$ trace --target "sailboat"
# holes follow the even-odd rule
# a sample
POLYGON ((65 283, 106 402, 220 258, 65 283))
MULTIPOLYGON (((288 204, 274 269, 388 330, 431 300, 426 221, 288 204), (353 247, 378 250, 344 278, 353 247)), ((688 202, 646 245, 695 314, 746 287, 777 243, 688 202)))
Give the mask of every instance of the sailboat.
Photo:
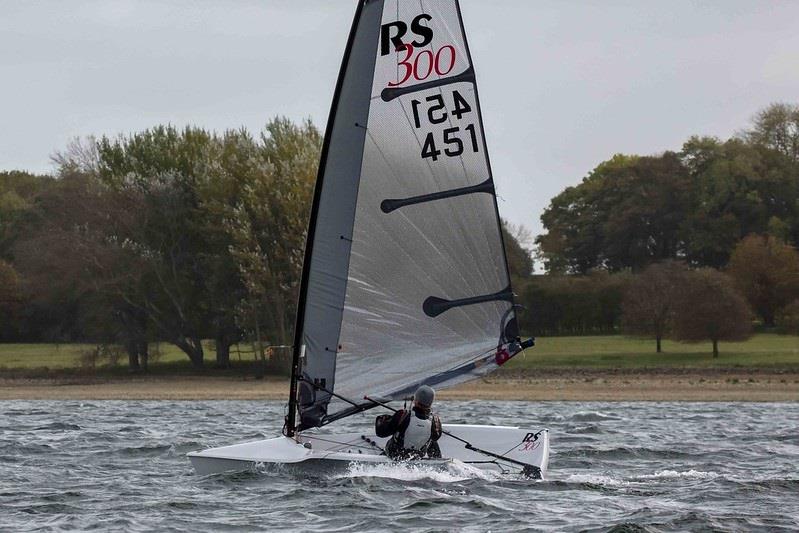
MULTIPOLYGON (((489 374, 534 342, 520 339, 491 170, 485 141, 474 70, 457 0, 359 0, 339 75, 326 130, 307 237, 295 331, 290 391, 282 436, 188 453, 197 474, 207 474, 247 469, 259 464, 313 464, 384 463, 392 461, 382 451, 387 440, 376 437, 373 427, 363 432, 327 432, 324 426, 371 409, 384 410, 409 397, 423 383, 440 390, 489 374)), ((543 477, 548 465, 549 437, 548 430, 500 426, 447 424, 439 442, 443 459, 427 460, 431 464, 456 460, 504 473, 543 477)))

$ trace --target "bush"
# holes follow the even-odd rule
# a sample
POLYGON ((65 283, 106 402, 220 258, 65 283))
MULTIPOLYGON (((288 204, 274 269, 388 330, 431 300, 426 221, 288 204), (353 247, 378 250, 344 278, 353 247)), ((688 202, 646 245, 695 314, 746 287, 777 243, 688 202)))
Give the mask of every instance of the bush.
POLYGON ((777 325, 784 333, 795 334, 799 334, 799 299, 797 299, 785 306, 777 315, 777 325))
POLYGON ((629 274, 611 274, 601 271, 582 276, 556 275, 533 276, 525 285, 520 288, 518 301, 525 308, 519 315, 520 323, 523 330, 532 334, 546 336, 567 335, 611 334, 619 331, 621 316, 621 303, 626 285, 629 281, 629 274))
POLYGON ((118 366, 124 355, 124 351, 119 345, 99 344, 89 349, 85 350, 79 355, 78 362, 80 366, 85 369, 94 369, 100 366, 106 365, 112 367, 118 366))

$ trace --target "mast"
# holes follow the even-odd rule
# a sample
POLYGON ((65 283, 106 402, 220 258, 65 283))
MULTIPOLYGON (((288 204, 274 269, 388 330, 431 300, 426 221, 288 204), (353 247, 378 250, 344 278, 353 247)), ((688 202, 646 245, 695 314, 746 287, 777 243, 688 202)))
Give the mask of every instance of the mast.
POLYGON ((315 233, 326 163, 328 156, 334 121, 349 58, 364 5, 368 0, 358 0, 357 6, 340 69, 328 118, 320 159, 307 233, 300 287, 297 305, 292 356, 291 375, 288 410, 283 433, 288 437, 293 437, 296 433, 296 424, 298 393, 298 383, 301 373, 301 356, 303 341, 303 332, 308 284, 315 233))

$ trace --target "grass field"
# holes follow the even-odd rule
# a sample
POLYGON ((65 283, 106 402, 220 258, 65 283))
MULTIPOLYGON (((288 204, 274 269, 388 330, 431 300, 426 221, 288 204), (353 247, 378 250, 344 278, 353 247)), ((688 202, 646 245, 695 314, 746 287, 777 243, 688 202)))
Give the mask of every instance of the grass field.
MULTIPOLYGON (((45 369, 56 371, 90 369, 90 353, 98 346, 91 344, 49 344, 45 343, 17 344, 0 344, 0 373, 4 370, 26 370, 45 369)), ((190 368, 190 363, 185 353, 170 343, 155 343, 150 346, 150 366, 152 371, 179 371, 190 368)), ((243 345, 239 351, 234 345, 231 349, 231 359, 234 364, 241 360, 251 364, 254 360, 252 347, 243 345)), ((212 342, 203 342, 205 351, 206 364, 212 365, 215 358, 212 342)), ((127 356, 122 350, 118 350, 116 365, 122 370, 127 368, 127 356)), ((103 355, 94 363, 97 368, 110 369, 109 358, 103 355)))
POLYGON ((544 367, 598 368, 627 368, 634 369, 674 367, 701 368, 724 367, 799 367, 799 337, 790 335, 758 334, 746 341, 731 343, 719 342, 720 356, 713 359, 711 343, 689 344, 667 341, 662 342, 663 353, 655 353, 655 341, 616 336, 551 337, 538 339, 535 347, 511 360, 507 365, 509 369, 539 368, 544 367))
MULTIPOLYGON (((747 341, 736 343, 720 343, 720 357, 712 358, 710 343, 688 344, 664 341, 662 354, 656 354, 654 341, 615 336, 555 337, 539 338, 535 347, 518 356, 508 363, 507 369, 520 369, 550 367, 598 369, 626 368, 635 369, 674 367, 697 368, 730 367, 788 367, 799 368, 799 337, 790 335, 758 334, 747 341)), ((0 372, 45 369, 57 372, 86 370, 86 355, 96 346, 89 344, 0 344, 0 372)), ((190 370, 188 358, 172 344, 160 343, 152 346, 151 369, 154 373, 170 373, 190 370)), ((235 365, 241 358, 242 364, 253 363, 252 348, 243 346, 240 357, 234 346, 230 357, 235 365)), ((124 353, 120 353, 117 370, 124 373, 127 361, 124 353)), ((215 355, 209 342, 206 358, 208 365, 212 366, 215 355)), ((107 359, 102 359, 96 366, 109 371, 107 359)))

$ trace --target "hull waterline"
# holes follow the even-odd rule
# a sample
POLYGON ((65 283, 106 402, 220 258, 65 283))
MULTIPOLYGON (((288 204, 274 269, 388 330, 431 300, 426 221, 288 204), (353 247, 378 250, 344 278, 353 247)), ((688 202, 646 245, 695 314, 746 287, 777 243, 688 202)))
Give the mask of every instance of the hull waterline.
MULTIPOLYGON (((295 438, 280 437, 236 444, 189 453, 188 456, 197 474, 205 475, 229 472, 254 470, 262 466, 287 465, 302 469, 313 468, 346 467, 353 463, 371 464, 392 463, 382 452, 386 439, 360 433, 327 434, 306 432, 295 438)), ((446 467, 451 461, 456 460, 480 468, 508 474, 522 474, 522 468, 512 460, 537 467, 543 478, 546 474, 549 455, 549 430, 534 431, 510 427, 470 425, 444 425, 445 430, 462 439, 469 441, 473 447, 503 456, 496 458, 466 447, 463 443, 446 435, 442 436, 439 442, 443 459, 426 459, 418 462, 431 467, 446 467)))

